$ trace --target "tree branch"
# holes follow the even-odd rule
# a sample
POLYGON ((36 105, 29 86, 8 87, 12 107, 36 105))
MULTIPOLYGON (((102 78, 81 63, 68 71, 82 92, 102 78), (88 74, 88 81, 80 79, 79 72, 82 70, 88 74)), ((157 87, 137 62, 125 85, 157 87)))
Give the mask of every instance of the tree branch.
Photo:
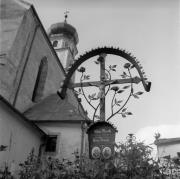
POLYGON ((115 90, 114 93, 111 103, 111 115, 113 115, 113 106, 114 108, 113 102, 116 94, 115 90))
MULTIPOLYGON (((109 75, 109 79, 110 81, 112 77, 111 76, 110 70, 105 69, 105 70, 109 75)), ((105 94, 105 97, 107 95, 110 89, 110 85, 108 85, 108 88, 105 94)))
MULTIPOLYGON (((130 99, 132 95, 133 89, 133 85, 131 81, 131 88, 130 93, 127 99, 121 108, 114 113, 110 116, 108 117, 107 121, 108 121, 114 116, 120 112, 126 105, 130 99)), ((131 78, 132 78, 132 76, 128 67, 128 71, 131 78)))
POLYGON ((82 71, 81 79, 80 77, 81 89, 82 93, 85 99, 90 106, 95 110, 95 108, 90 102, 87 98, 83 89, 82 83, 83 79, 82 79, 84 75, 82 71))

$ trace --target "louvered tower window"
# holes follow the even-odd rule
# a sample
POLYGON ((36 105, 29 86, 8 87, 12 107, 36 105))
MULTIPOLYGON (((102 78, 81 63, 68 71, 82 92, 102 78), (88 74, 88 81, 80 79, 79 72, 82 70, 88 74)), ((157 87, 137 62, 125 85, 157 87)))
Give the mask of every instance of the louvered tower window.
POLYGON ((58 43, 58 41, 57 40, 53 41, 53 45, 52 43, 53 47, 57 47, 58 43))

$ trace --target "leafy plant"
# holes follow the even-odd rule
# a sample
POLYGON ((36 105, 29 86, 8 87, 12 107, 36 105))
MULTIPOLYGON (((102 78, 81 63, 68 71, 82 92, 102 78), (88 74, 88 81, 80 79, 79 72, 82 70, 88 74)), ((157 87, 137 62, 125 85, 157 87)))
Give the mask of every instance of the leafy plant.
POLYGON ((80 170, 80 156, 78 151, 76 150, 73 154, 75 159, 73 162, 66 159, 59 160, 59 159, 51 157, 50 156, 45 159, 41 160, 34 154, 34 149, 32 149, 25 162, 20 164, 19 163, 20 169, 19 173, 20 179, 82 179, 89 178, 89 174, 84 171, 80 170))
POLYGON ((36 175, 37 170, 39 165, 38 161, 38 157, 34 154, 34 148, 33 148, 30 153, 28 157, 27 156, 27 160, 23 163, 20 163, 19 166, 20 166, 20 170, 19 175, 20 175, 20 179, 29 179, 35 177, 36 175))
POLYGON ((139 178, 145 178, 152 175, 155 168, 153 165, 154 160, 152 159, 151 155, 152 149, 150 146, 146 145, 142 142, 137 142, 134 135, 129 135, 126 141, 127 142, 121 143, 118 145, 117 146, 115 157, 116 162, 116 166, 118 173, 124 174, 127 178, 131 178, 139 176, 139 178))

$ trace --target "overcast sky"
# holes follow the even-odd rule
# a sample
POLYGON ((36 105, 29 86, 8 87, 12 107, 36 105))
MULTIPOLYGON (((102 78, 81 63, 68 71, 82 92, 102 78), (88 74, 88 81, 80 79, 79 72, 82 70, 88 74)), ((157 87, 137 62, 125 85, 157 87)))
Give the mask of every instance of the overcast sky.
POLYGON ((109 1, 101 0, 53 0, 49 1, 45 0, 26 0, 33 4, 46 30, 52 23, 61 22, 64 20, 64 13, 66 10, 70 11, 68 19, 68 22, 76 28, 79 36, 79 42, 78 46, 79 54, 83 54, 84 52, 100 46, 112 46, 126 49, 139 59, 146 73, 148 78, 152 83, 152 87, 151 92, 144 94, 139 101, 133 102, 130 106, 133 115, 125 119, 119 117, 113 121, 116 125, 119 131, 118 135, 118 140, 123 140, 128 133, 135 133, 137 137, 143 140, 148 138, 148 142, 152 142, 152 139, 155 132, 160 132, 163 137, 180 137, 180 78, 180 62, 179 58, 180 38, 179 36, 180 32, 180 15, 179 0, 168 0, 113 0, 109 1))

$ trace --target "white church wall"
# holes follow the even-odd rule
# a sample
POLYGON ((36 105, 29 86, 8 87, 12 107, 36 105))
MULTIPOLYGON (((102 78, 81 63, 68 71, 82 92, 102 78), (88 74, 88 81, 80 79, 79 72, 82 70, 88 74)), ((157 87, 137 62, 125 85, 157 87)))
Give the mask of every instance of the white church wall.
MULTIPOLYGON (((73 159, 74 161, 74 156, 72 153, 76 152, 77 150, 80 155, 81 149, 81 138, 82 134, 81 125, 80 123, 66 123, 58 122, 56 123, 39 123, 38 126, 43 130, 50 135, 53 134, 60 134, 59 136, 59 140, 57 143, 59 146, 57 148, 58 151, 56 153, 52 153, 51 155, 59 159, 60 159, 64 158, 72 161, 73 159)), ((44 153, 47 155, 48 155, 48 153, 44 153)))
POLYGON ((33 147, 35 150, 35 154, 37 155, 39 151, 39 147, 41 143, 41 138, 44 134, 34 127, 17 114, 8 106, 2 101, 0 101, 0 145, 2 145, 7 146, 6 150, 0 152, 0 166, 3 167, 6 163, 10 166, 13 161, 14 161, 17 170, 18 168, 18 164, 24 162, 27 158, 33 147))

